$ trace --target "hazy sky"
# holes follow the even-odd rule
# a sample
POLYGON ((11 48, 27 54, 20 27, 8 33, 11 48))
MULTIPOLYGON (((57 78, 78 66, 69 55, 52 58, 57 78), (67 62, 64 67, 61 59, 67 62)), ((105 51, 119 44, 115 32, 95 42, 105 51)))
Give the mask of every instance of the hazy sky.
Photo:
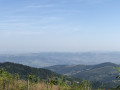
POLYGON ((120 51, 120 43, 119 38, 120 40, 120 0, 0 0, 0 53, 11 53, 9 52, 15 53, 15 52, 19 53, 28 52, 73 52, 94 51, 120 51))

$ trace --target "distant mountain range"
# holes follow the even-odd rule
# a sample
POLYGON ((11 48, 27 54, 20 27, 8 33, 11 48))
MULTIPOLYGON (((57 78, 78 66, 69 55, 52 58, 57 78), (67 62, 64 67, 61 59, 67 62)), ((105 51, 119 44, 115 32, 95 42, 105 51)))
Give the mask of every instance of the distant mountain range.
POLYGON ((21 54, 7 55, 7 54, 5 55, 1 54, 0 57, 0 62, 13 62, 22 64, 31 66, 41 68, 39 67, 43 67, 55 65, 78 65, 76 64, 92 65, 97 64, 105 62, 112 62, 118 64, 120 64, 120 52, 107 52, 103 53, 93 52, 95 53, 89 52, 85 52, 87 53, 39 53, 25 54, 21 54))
POLYGON ((120 67, 120 65, 114 64, 115 63, 105 62, 107 63, 103 63, 95 65, 58 65, 47 67, 45 68, 51 70, 57 73, 62 74, 73 76, 79 78, 83 78, 87 80, 94 81, 107 82, 105 83, 112 82, 116 82, 117 84, 118 80, 117 78, 116 80, 116 76, 120 75, 119 74, 118 69, 117 71, 116 67, 120 67))

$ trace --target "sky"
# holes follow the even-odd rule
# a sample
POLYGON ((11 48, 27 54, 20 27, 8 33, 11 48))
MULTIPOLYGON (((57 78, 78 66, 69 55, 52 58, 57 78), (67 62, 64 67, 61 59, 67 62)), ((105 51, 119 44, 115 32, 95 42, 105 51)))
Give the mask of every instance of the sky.
POLYGON ((77 52, 98 51, 120 51, 120 40, 119 42, 120 34, 120 4, 119 6, 120 0, 0 0, 0 53, 17 53, 50 52, 77 52))

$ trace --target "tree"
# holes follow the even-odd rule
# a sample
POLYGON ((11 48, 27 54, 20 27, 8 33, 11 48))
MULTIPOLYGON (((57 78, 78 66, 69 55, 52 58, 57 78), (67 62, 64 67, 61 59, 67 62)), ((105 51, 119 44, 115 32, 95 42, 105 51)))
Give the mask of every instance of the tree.
MULTIPOLYGON (((119 84, 116 88, 116 89, 120 90, 120 86, 119 84)), ((120 67, 115 68, 120 72, 120 67)), ((120 76, 119 75, 115 78, 120 79, 120 76)))
POLYGON ((35 79, 35 75, 31 74, 28 75, 28 81, 29 79, 32 83, 35 79))

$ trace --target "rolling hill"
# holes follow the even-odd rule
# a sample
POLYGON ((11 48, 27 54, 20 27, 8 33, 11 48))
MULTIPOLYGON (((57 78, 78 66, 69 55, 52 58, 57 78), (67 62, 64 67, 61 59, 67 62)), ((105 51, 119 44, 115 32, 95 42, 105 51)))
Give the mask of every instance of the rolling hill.
POLYGON ((41 78, 39 79, 46 79, 47 74, 49 76, 53 75, 52 76, 61 78, 61 75, 60 74, 64 74, 69 76, 64 76, 64 80, 67 80, 73 82, 73 81, 77 81, 81 82, 81 79, 85 79, 91 81, 92 87, 96 88, 101 87, 102 83, 102 81, 105 86, 105 88, 111 88, 115 87, 120 84, 116 78, 114 77, 118 76, 118 72, 115 68, 120 66, 112 63, 108 63, 110 62, 94 65, 57 65, 49 67, 44 68, 46 69, 40 68, 35 68, 28 66, 20 64, 13 63, 9 62, 4 62, 6 63, 0 63, 0 68, 4 68, 9 72, 14 75, 16 73, 18 73, 21 77, 22 79, 26 79, 27 75, 30 74, 34 74, 37 78, 37 76, 41 78), (59 74, 57 74, 58 72, 59 74), (57 73, 54 73, 55 72, 57 73), (74 77, 71 77, 72 76, 74 77))
POLYGON ((118 80, 115 78, 119 73, 116 68, 117 67, 119 67, 119 65, 113 63, 107 62, 105 63, 103 63, 95 65, 58 65, 47 67, 46 68, 60 74, 63 74, 76 77, 79 78, 83 78, 87 80, 93 81, 108 82, 115 82, 118 80))
POLYGON ((4 63, 0 63, 0 69, 3 68, 10 73, 13 74, 13 75, 18 73, 19 74, 21 79, 26 79, 29 74, 31 74, 35 75, 36 79, 38 77, 40 77, 40 79, 44 79, 44 80, 48 77, 52 78, 51 77, 51 76, 55 78, 59 78, 59 79, 63 78, 65 80, 72 81, 70 82, 77 81, 81 81, 81 79, 69 76, 58 74, 50 70, 42 68, 36 68, 24 65, 10 62, 6 62, 4 63))
POLYGON ((37 77, 37 76, 41 78, 42 79, 44 79, 48 76, 46 75, 51 76, 51 75, 56 76, 60 76, 60 75, 49 70, 41 68, 35 68, 28 66, 20 64, 13 63, 9 62, 4 62, 6 63, 0 63, 0 68, 3 68, 7 71, 12 74, 14 74, 18 73, 21 77, 21 78, 25 78, 28 76, 26 75, 33 74, 37 77))

